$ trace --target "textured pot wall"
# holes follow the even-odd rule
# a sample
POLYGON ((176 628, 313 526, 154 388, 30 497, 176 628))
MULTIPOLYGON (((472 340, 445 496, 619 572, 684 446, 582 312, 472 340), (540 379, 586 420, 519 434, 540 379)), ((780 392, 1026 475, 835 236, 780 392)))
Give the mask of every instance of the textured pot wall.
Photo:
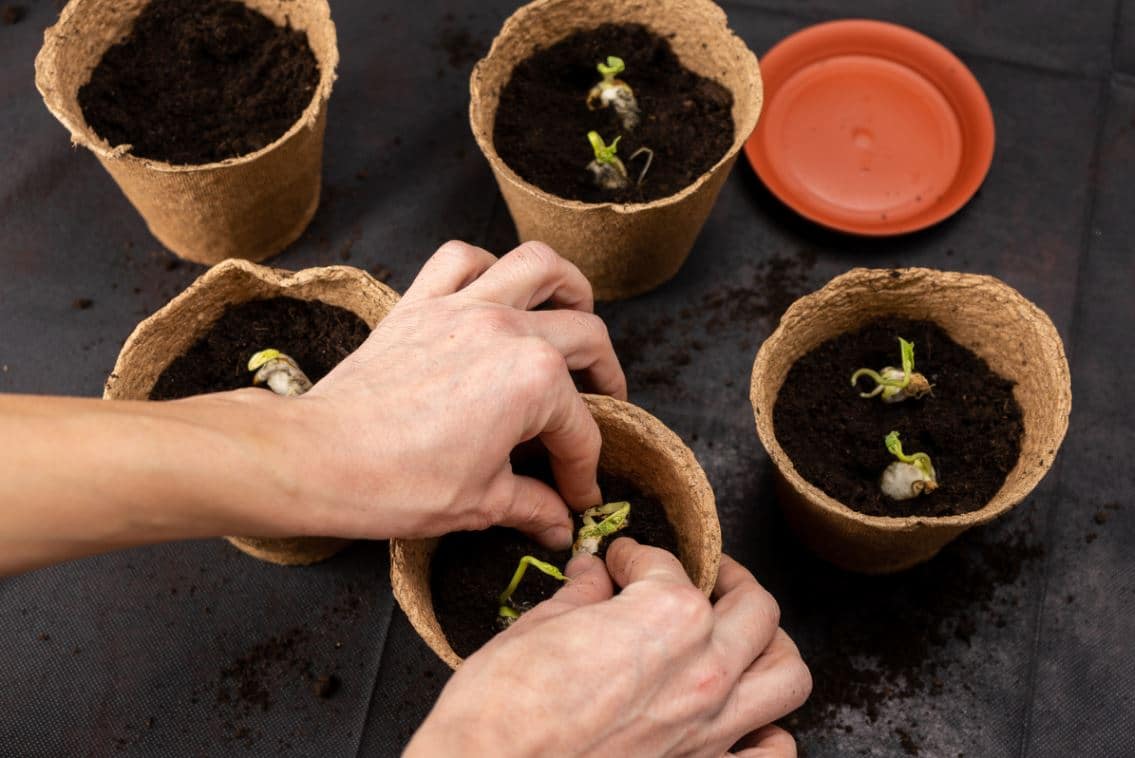
MULTIPOLYGON (((359 269, 343 266, 315 268, 293 273, 238 260, 231 260, 213 267, 167 305, 139 324, 125 342, 112 373, 105 385, 104 398, 112 400, 146 400, 162 372, 207 332, 229 306, 253 300, 284 296, 305 300, 317 300, 346 309, 356 314, 373 328, 399 300, 397 293, 359 269)), ((272 538, 234 537, 229 541, 245 552, 266 561, 289 565, 304 565, 324 560, 344 548, 350 540, 330 538, 272 538)))
POLYGON ((826 287, 795 302, 785 313, 777 329, 760 348, 754 365, 750 393, 759 437, 778 471, 778 497, 790 524, 813 551, 843 568, 871 573, 895 572, 929 559, 964 530, 1002 515, 1026 498, 1050 467, 1066 432, 1071 405, 1070 373, 1059 334, 1046 314, 1010 287, 993 277, 919 269, 886 270, 856 269, 831 281, 826 287), (935 321, 957 342, 983 358, 996 373, 1016 383, 1013 394, 1022 410, 1024 426, 1019 460, 996 495, 982 509, 957 516, 892 518, 865 516, 835 500, 801 477, 775 438, 772 407, 790 367, 802 356, 829 339, 887 315, 935 321))
MULTIPOLYGON (((692 581, 708 596, 716 582, 721 552, 721 534, 713 492, 705 475, 689 448, 660 421, 638 407, 603 396, 585 395, 585 399, 602 433, 603 441, 600 464, 602 470, 628 480, 661 502, 678 536, 679 557, 692 581)), ((416 630, 441 659, 455 669, 462 661, 446 639, 434 611, 430 586, 430 562, 439 540, 391 540, 391 579, 395 596, 416 630)))
POLYGON ((297 238, 308 225, 319 203, 326 109, 339 59, 335 29, 326 0, 246 0, 246 4, 275 21, 305 31, 322 75, 312 102, 293 126, 279 139, 255 153, 217 163, 194 166, 176 166, 158 161, 138 158, 127 153, 128 146, 111 146, 87 124, 76 98, 107 49, 124 37, 147 2, 143 0, 73 0, 64 9, 57 23, 46 31, 44 44, 36 60, 36 84, 49 110, 69 130, 73 142, 92 151, 140 213, 156 239, 179 256, 200 263, 213 264, 231 256, 259 261, 278 253, 297 238))
POLYGON ((652 289, 674 276, 686 259, 745 140, 756 125, 763 101, 761 81, 756 57, 728 27, 724 11, 709 0, 664 0, 647 4, 638 0, 539 0, 521 8, 505 22, 487 57, 477 64, 471 78, 470 121, 475 138, 491 166, 522 241, 543 240, 582 269, 591 282, 598 300, 626 298, 652 289), (580 28, 607 22, 637 22, 668 38, 685 67, 721 83, 733 93, 735 134, 731 148, 709 172, 677 194, 645 204, 591 204, 558 198, 521 179, 498 155, 491 139, 500 95, 517 63, 530 56, 537 47, 548 46, 580 28))

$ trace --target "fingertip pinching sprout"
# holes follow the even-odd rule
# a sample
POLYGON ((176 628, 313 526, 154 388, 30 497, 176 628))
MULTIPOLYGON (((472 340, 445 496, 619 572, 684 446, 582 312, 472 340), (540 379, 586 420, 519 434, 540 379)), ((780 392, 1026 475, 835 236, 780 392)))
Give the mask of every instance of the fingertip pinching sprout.
MULTIPOLYGON (((607 190, 618 190, 627 188, 630 181, 626 166, 617 154, 617 146, 622 137, 618 136, 608 145, 596 131, 590 131, 586 136, 593 150, 594 158, 587 166, 597 186, 607 190)), ((637 180, 637 186, 643 182, 653 160, 653 151, 645 147, 641 147, 632 154, 628 160, 634 160, 640 155, 646 155, 646 160, 637 180)))
POLYGON ((553 565, 526 554, 521 558, 510 582, 504 592, 498 598, 499 603, 498 620, 506 627, 520 617, 522 610, 515 607, 511 599, 524 575, 528 567, 531 566, 551 577, 560 581, 568 580, 561 571, 553 565))
POLYGON ((858 380, 865 375, 875 382, 875 388, 869 392, 859 394, 864 398, 880 396, 884 403, 895 403, 911 398, 919 398, 931 392, 932 387, 924 375, 914 371, 914 344, 899 337, 902 369, 887 366, 877 372, 867 368, 860 368, 852 374, 850 382, 852 387, 856 387, 858 380))
POLYGON ((597 554, 602 540, 627 526, 631 507, 630 503, 626 501, 620 501, 593 507, 586 510, 582 515, 583 524, 578 531, 576 539, 573 545, 573 556, 582 553, 597 554), (596 521, 602 515, 602 520, 596 521))
MULTIPOLYGON (((627 526, 631 507, 630 502, 620 501, 597 506, 587 509, 582 516, 583 525, 579 528, 572 550, 573 557, 582 553, 597 554, 602 540, 627 526)), ((507 629, 526 609, 517 607, 511 599, 529 566, 534 568, 560 581, 567 581, 567 577, 555 566, 526 554, 521 559, 508 586, 498 599, 498 622, 507 629)))
POLYGON ((907 455, 903 451, 898 431, 891 431, 884 439, 886 448, 897 460, 893 462, 884 470, 880 482, 880 487, 884 495, 895 500, 906 500, 933 492, 938 486, 936 474, 930 458, 926 453, 919 452, 907 455))
POLYGON ((253 355, 248 364, 248 370, 255 373, 253 380, 255 385, 266 384, 276 394, 284 396, 299 396, 311 389, 313 385, 294 359, 278 350, 270 348, 260 351, 253 355))
POLYGON ((614 109, 624 129, 632 132, 640 121, 640 111, 632 88, 625 82, 614 77, 625 71, 625 63, 620 57, 608 56, 605 63, 601 61, 596 67, 602 77, 601 81, 592 87, 587 96, 587 105, 589 109, 594 110, 610 107, 614 109))

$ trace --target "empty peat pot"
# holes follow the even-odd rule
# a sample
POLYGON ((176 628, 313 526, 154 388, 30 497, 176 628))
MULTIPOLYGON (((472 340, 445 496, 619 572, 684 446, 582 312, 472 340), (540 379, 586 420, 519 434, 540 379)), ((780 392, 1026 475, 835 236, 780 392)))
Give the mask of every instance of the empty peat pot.
POLYGON ((46 31, 44 43, 35 61, 35 83, 51 113, 69 130, 72 142, 93 152, 143 218, 152 234, 167 248, 182 258, 209 265, 231 257, 260 261, 277 254, 300 236, 314 215, 319 203, 326 110, 339 58, 335 30, 327 0, 242 0, 279 26, 287 24, 305 33, 319 68, 319 79, 312 99, 296 122, 279 138, 255 152, 214 163, 181 166, 131 155, 128 145, 111 145, 87 123, 77 97, 108 49, 124 38, 147 3, 143 0, 71 0, 63 10, 57 23, 46 31))
MULTIPOLYGON (((238 260, 230 260, 213 267, 162 308, 139 324, 125 342, 112 373, 105 385, 104 398, 115 400, 147 400, 159 378, 168 366, 198 341, 222 315, 228 306, 281 296, 310 301, 319 301, 351 311, 373 329, 398 302, 398 294, 362 270, 345 266, 313 268, 294 273, 238 260)), ((285 565, 306 565, 326 559, 343 549, 350 540, 319 537, 278 538, 230 537, 229 541, 241 550, 262 560, 285 565)))
POLYGON ((651 290, 673 277, 685 261, 744 142, 755 128, 762 105, 762 86, 757 59, 745 43, 729 29, 723 9, 708 0, 662 0, 646 3, 635 0, 538 0, 520 8, 504 24, 486 57, 475 66, 471 79, 470 121, 475 140, 488 160, 522 241, 541 240, 578 266, 592 283, 596 299, 611 300, 626 298, 651 290), (500 158, 493 141, 495 119, 502 92, 516 66, 537 51, 583 29, 591 29, 606 23, 639 23, 668 40, 683 66, 700 75, 718 81, 733 93, 734 140, 726 153, 704 174, 676 194, 643 204, 589 203, 557 197, 524 180, 500 158))
MULTIPOLYGON (((716 582, 721 552, 721 532, 712 488, 692 452, 679 437, 655 417, 634 405, 604 396, 584 395, 584 399, 602 434, 600 469, 625 480, 660 502, 677 536, 679 558, 693 583, 708 596, 716 582)), ((422 639, 453 669, 462 662, 446 638, 434 610, 430 585, 431 560, 439 540, 396 540, 391 540, 391 580, 395 597, 422 639)))
POLYGON ((856 269, 836 278, 820 290, 796 301, 784 314, 776 331, 762 344, 753 366, 750 393, 758 435, 777 471, 777 498, 794 533, 815 553, 843 569, 876 574, 896 572, 924 562, 967 529, 1003 515, 1027 497, 1050 468, 1067 429, 1071 403, 1070 375, 1061 340, 1049 317, 1012 288, 994 277, 919 269, 856 269), (996 374, 1014 383, 1013 395, 1022 413, 1023 429, 1018 460, 995 495, 980 509, 958 515, 891 517, 865 515, 841 503, 802 477, 779 443, 774 430, 774 404, 791 367, 800 358, 828 340, 885 316, 934 321, 956 342, 983 359, 996 374))

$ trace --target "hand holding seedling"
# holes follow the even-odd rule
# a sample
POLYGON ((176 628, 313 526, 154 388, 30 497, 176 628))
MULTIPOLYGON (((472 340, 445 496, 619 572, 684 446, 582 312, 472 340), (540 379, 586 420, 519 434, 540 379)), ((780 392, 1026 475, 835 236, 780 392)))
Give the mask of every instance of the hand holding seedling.
MULTIPOLYGON (((582 513, 582 524, 577 533, 573 548, 573 556, 581 554, 597 555, 602 540, 627 526, 631 506, 629 502, 621 501, 592 507, 582 513), (598 516, 604 517, 596 522, 598 516)), ((508 586, 498 599, 499 605, 499 617, 506 627, 522 615, 511 600, 526 570, 530 566, 555 579, 564 581, 565 577, 555 566, 539 560, 527 554, 521 558, 517 568, 508 586)))
POLYGON ((712 603, 691 584, 677 558, 666 551, 619 538, 608 549, 606 563, 591 555, 578 555, 567 565, 565 585, 551 598, 533 608, 462 664, 407 749, 407 756, 456 755, 560 756, 601 755, 721 755, 749 734, 748 749, 736 755, 787 758, 796 754, 791 736, 769 725, 802 705, 811 688, 811 678, 794 644, 780 628, 776 602, 742 566, 724 555, 712 603))
POLYGON ((867 368, 860 368, 851 375, 851 386, 855 387, 860 378, 865 376, 876 382, 873 391, 859 394, 864 398, 880 396, 884 403, 897 403, 909 398, 919 398, 931 392, 932 388, 928 380, 921 374, 914 371, 914 344, 899 337, 902 367, 898 369, 890 366, 885 367, 877 372, 867 368))
POLYGON ((623 128, 629 132, 636 128, 640 119, 640 110, 632 88, 625 82, 615 77, 625 71, 625 63, 620 57, 608 56, 605 62, 601 62, 596 66, 602 78, 589 92, 587 98, 587 107, 592 110, 613 107, 623 128))
MULTIPOLYGON (((601 436, 569 372, 580 372, 592 390, 626 399, 626 383, 603 322, 594 315, 591 287, 579 270, 540 243, 523 245, 499 260, 486 251, 456 242, 443 245, 364 345, 308 391, 290 398, 251 388, 169 402, 111 402, 63 398, 0 396, 0 488, 9 507, 0 512, 0 532, 9 537, 0 553, 0 575, 137 544, 233 534, 266 536, 424 537, 499 524, 517 527, 549 547, 567 549, 574 538, 569 506, 580 511, 602 501, 596 479, 601 436), (538 437, 549 451, 556 487, 513 473, 508 456, 517 443, 538 437), (68 450, 68 467, 57 466, 59 449, 68 450), (532 311, 545 302, 554 309, 532 311)), ((298 365, 278 353, 254 368, 269 387, 294 395, 306 384, 298 365)))
POLYGON ((929 456, 921 452, 909 455, 905 454, 897 431, 891 431, 884 440, 886 448, 897 460, 893 462, 884 470, 880 482, 880 487, 885 495, 896 500, 911 499, 934 491, 938 486, 937 476, 929 456))

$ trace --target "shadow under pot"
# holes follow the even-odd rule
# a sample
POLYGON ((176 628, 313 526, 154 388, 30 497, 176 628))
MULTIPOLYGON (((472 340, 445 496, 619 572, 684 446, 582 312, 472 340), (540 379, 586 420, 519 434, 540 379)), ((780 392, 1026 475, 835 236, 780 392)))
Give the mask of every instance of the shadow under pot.
POLYGON ((1060 338, 1048 316, 1013 289, 993 277, 918 269, 883 270, 855 269, 793 303, 759 351, 753 369, 750 393, 759 437, 777 471, 777 497, 790 527, 810 550, 843 569, 878 574, 900 571, 926 561, 965 530, 999 517, 1026 499, 1051 466, 1066 432, 1071 404, 1070 374, 1060 338))
MULTIPOLYGON (((126 341, 105 387, 104 398, 114 400, 163 400, 254 386, 255 372, 248 370, 251 358, 262 351, 275 348, 293 361, 311 383, 318 380, 361 344, 398 301, 398 294, 360 269, 344 266, 313 268, 294 273, 231 259, 210 269, 164 307, 138 325, 126 341)), ((269 538, 229 537, 231 544, 254 557, 277 564, 304 565, 327 559, 348 545, 350 540, 322 537, 269 538)), ((281 392, 281 385, 275 378, 262 376, 273 391, 281 392)))
POLYGON ((708 0, 663 0, 646 4, 635 0, 538 0, 519 9, 506 21, 486 57, 475 66, 471 79, 470 122, 475 139, 490 165, 522 241, 542 240, 580 268, 592 284, 597 300, 623 299, 651 290, 674 276, 685 261, 742 146, 755 127, 762 105, 762 86, 757 59, 742 40, 729 29, 723 9, 708 0))
MULTIPOLYGON (((551 595, 560 585, 560 580, 543 572, 562 571, 572 552, 548 552, 513 530, 495 528, 481 532, 456 533, 436 540, 391 540, 391 580, 396 599, 423 640, 452 668, 531 606, 551 595), (544 568, 529 564, 512 594, 502 600, 525 555, 542 561, 544 568)), ((721 550, 721 535, 712 488, 690 449, 663 423, 636 406, 604 396, 583 396, 601 431, 600 485, 610 513, 594 515, 596 524, 619 518, 617 508, 630 504, 625 516, 629 521, 597 541, 600 555, 612 540, 623 534, 675 552, 693 583, 708 596, 716 582, 721 550)), ((514 468, 520 473, 547 478, 538 463, 533 469, 514 455, 514 468)), ((579 540, 587 537, 580 517, 576 516, 579 540)))
POLYGON ((312 219, 319 203, 326 112, 339 58, 336 35, 327 0, 242 0, 244 10, 216 0, 162 0, 122 2, 71 0, 46 34, 35 64, 35 83, 48 109, 70 132, 72 143, 90 149, 142 216, 152 234, 178 257, 209 265, 231 257, 259 261, 275 255, 299 237, 312 219))

